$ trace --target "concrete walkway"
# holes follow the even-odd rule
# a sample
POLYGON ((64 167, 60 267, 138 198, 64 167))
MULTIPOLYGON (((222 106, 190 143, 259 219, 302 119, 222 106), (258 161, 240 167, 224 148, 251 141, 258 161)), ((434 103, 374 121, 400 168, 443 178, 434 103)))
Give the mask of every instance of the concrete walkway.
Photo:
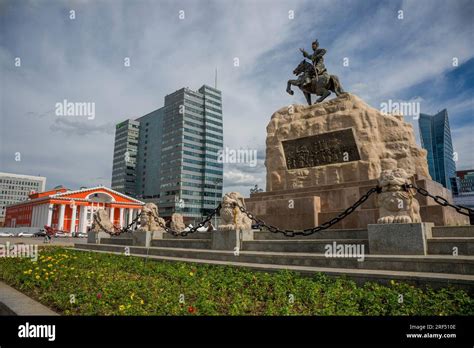
POLYGON ((45 306, 34 300, 24 294, 4 283, 0 281, 0 315, 17 315, 21 316, 32 315, 51 316, 55 316, 60 315, 45 306))

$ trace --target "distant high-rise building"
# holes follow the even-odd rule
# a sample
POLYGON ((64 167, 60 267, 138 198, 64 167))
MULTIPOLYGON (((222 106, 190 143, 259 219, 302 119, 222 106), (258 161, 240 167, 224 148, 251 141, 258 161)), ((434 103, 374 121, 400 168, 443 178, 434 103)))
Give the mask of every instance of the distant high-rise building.
POLYGON ((469 170, 456 171, 456 177, 451 179, 452 191, 455 204, 462 205, 467 207, 474 208, 474 169, 469 170))
POLYGON ((427 150, 428 154, 427 156, 430 175, 436 181, 440 183, 446 188, 451 189, 451 178, 456 177, 456 166, 453 158, 454 156, 451 135, 447 110, 445 109, 434 115, 429 115, 420 113, 419 124, 422 147, 427 150))
POLYGON ((5 219, 6 206, 27 200, 30 194, 45 191, 46 178, 39 176, 22 175, 9 173, 4 173, 0 172, 0 226, 3 226, 5 219))
POLYGON ((129 119, 116 125, 113 163, 112 176, 112 189, 117 191, 134 197, 137 195, 136 184, 136 170, 138 146, 139 128, 140 123, 129 119))
MULTIPOLYGON (((197 91, 183 88, 165 97, 165 102, 163 107, 135 120, 138 131, 138 150, 136 154, 136 166, 129 170, 135 174, 134 193, 128 193, 141 199, 158 203, 161 216, 168 217, 174 212, 178 212, 188 219, 198 219, 210 213, 218 204, 222 196, 223 164, 218 162, 218 153, 223 147, 222 99, 220 90, 204 85, 197 91)), ((122 160, 123 153, 122 146, 117 151, 117 142, 120 146, 130 140, 130 136, 116 132, 116 149, 114 155, 114 168, 113 179, 123 177, 123 164, 118 163, 122 160)), ((112 181, 112 188, 122 192, 121 187, 114 185, 120 181, 112 181)), ((128 120, 117 125, 118 126, 132 120, 128 120)))

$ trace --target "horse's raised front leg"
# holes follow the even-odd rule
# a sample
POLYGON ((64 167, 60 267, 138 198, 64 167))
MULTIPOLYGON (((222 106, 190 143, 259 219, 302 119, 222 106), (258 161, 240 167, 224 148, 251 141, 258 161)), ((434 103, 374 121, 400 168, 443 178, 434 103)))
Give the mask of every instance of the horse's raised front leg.
POLYGON ((307 92, 303 92, 308 104, 308 105, 312 105, 311 98, 311 94, 307 92))
POLYGON ((287 85, 287 87, 286 92, 290 94, 291 95, 295 94, 293 93, 295 92, 291 90, 291 85, 296 85, 297 81, 298 80, 288 80, 287 85))

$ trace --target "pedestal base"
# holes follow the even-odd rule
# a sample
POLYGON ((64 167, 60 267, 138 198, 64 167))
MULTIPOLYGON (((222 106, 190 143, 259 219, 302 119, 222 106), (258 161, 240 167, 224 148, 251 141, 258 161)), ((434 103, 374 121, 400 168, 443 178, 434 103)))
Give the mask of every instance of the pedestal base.
POLYGON ((399 224, 393 223, 395 224, 368 224, 368 237, 370 254, 375 255, 379 254, 394 255, 427 255, 427 238, 431 238, 431 230, 434 225, 433 223, 421 223, 399 224))
POLYGON ((107 233, 105 232, 101 232, 89 231, 87 237, 87 243, 92 244, 100 244, 100 240, 103 238, 108 238, 112 237, 107 233))
POLYGON ((152 238, 152 233, 154 232, 146 231, 134 231, 132 235, 133 241, 133 245, 137 246, 141 246, 150 247, 151 240, 152 238))
POLYGON ((219 230, 212 232, 211 245, 212 250, 225 250, 234 251, 242 249, 242 241, 253 240, 253 231, 249 230, 244 231, 232 230, 219 230))

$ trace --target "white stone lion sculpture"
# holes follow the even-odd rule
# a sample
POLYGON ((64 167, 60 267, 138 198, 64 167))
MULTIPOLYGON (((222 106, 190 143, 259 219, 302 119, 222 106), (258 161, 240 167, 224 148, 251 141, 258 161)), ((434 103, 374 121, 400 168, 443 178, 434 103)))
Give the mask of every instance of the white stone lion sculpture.
POLYGON ((379 218, 377 223, 381 224, 396 223, 414 223, 421 222, 420 209, 419 203, 414 197, 413 189, 404 190, 403 184, 410 184, 409 176, 404 169, 397 168, 382 171, 378 182, 382 190, 382 192, 378 194, 377 200, 377 204, 379 208, 379 218))
POLYGON ((177 213, 173 213, 171 217, 171 221, 170 226, 172 230, 179 232, 184 230, 186 226, 185 226, 183 217, 181 214, 177 213))
POLYGON ((115 227, 111 221, 110 220, 109 215, 107 211, 103 209, 99 209, 94 212, 92 225, 91 227, 91 231, 96 232, 113 232, 115 231, 115 227))
POLYGON ((159 221, 165 226, 165 220, 159 217, 157 204, 152 203, 146 203, 142 208, 140 220, 140 226, 139 231, 152 231, 150 232, 159 231, 164 231, 164 229, 160 226, 159 221))
POLYGON ((219 225, 219 230, 250 230, 252 221, 246 215, 241 212, 239 208, 234 208, 234 204, 246 208, 244 200, 240 193, 236 192, 231 192, 225 194, 222 201, 220 211, 221 225, 219 225))

